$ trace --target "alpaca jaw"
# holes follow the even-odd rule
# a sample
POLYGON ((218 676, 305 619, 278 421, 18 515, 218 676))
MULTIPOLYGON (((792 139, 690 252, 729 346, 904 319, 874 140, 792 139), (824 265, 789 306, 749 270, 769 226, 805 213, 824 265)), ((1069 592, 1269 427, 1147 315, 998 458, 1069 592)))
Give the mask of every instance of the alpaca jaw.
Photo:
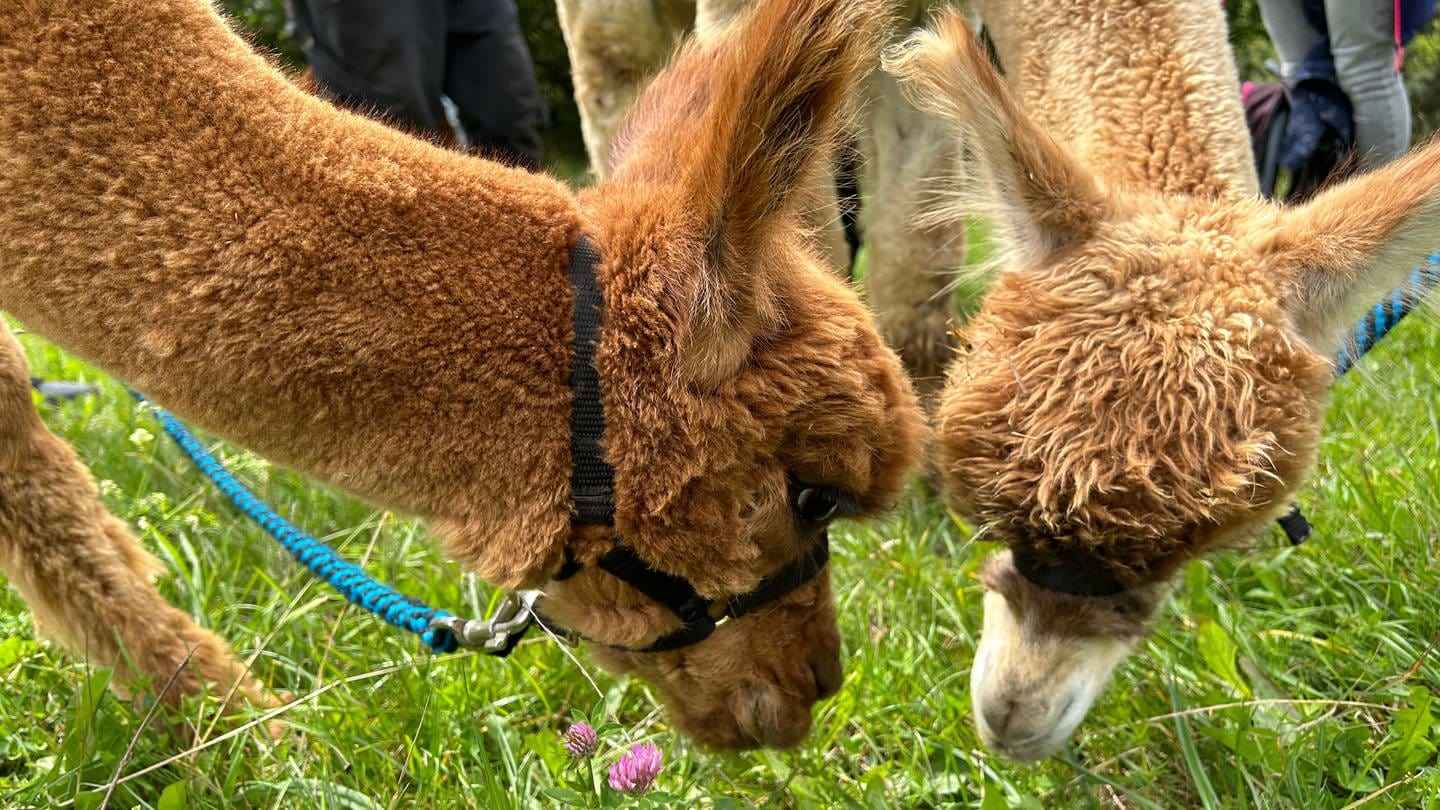
POLYGON ((656 685, 677 728, 711 750, 744 750, 758 747, 787 748, 797 746, 809 732, 812 722, 811 705, 836 693, 844 676, 828 567, 812 581, 738 619, 722 624, 708 639, 690 647, 663 653, 635 653, 601 645, 591 645, 592 655, 602 667, 617 674, 633 674, 656 685))
MULTIPOLYGON (((709 749, 738 750, 765 747, 786 748, 799 744, 811 728, 811 705, 835 694, 844 675, 828 563, 802 584, 731 619, 719 622, 710 636, 687 646, 661 652, 638 651, 679 628, 682 622, 673 611, 591 561, 612 547, 603 534, 590 533, 573 543, 581 569, 572 576, 545 584, 539 610, 545 621, 585 638, 592 658, 607 671, 642 678, 654 686, 677 728, 709 749)), ((764 476, 750 508, 746 537, 761 550, 753 565, 758 575, 772 575, 812 547, 830 521, 804 523, 792 510, 794 500, 783 476, 764 476)), ((723 597, 711 609, 713 618, 732 594, 716 594, 723 597)))

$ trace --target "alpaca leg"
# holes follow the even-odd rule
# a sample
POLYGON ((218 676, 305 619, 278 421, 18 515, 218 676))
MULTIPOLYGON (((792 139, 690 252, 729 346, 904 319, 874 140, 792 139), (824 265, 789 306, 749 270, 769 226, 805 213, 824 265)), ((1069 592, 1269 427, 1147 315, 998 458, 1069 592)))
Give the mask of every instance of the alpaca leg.
POLYGON ((894 78, 878 70, 869 79, 870 101, 862 139, 865 159, 861 186, 866 196, 861 211, 864 238, 869 250, 867 293, 883 335, 900 354, 923 400, 928 402, 939 389, 954 347, 951 325, 956 313, 950 284, 965 260, 966 237, 963 219, 948 212, 944 217, 926 215, 936 203, 935 194, 955 177, 961 166, 960 144, 954 129, 938 117, 919 111, 902 98, 894 78))
POLYGON ((594 177, 599 181, 607 175, 611 165, 610 155, 613 142, 625 117, 645 83, 659 69, 693 19, 693 0, 687 6, 685 0, 558 0, 559 20, 570 57, 575 95, 581 117, 582 131, 594 177))
POLYGON ((38 629, 99 666, 114 666, 114 685, 123 696, 147 680, 152 691, 174 680, 164 697, 167 703, 209 687, 233 701, 245 700, 257 705, 274 705, 274 699, 253 679, 222 640, 195 625, 191 618, 165 602, 151 582, 160 564, 141 548, 126 526, 106 511, 89 474, 70 448, 43 425, 31 400, 28 368, 19 345, 9 331, 0 327, 0 569, 31 607, 38 629))

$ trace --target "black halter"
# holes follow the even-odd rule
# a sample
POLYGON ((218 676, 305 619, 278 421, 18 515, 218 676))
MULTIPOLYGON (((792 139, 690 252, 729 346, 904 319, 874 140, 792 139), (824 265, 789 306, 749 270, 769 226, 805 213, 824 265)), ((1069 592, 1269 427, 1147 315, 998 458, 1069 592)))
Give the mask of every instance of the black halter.
POLYGON ((1017 571, 1028 580, 1039 587, 1065 594, 1090 597, 1111 596, 1123 592, 1127 586, 1116 577, 1110 567, 1093 555, 1081 554, 1039 555, 1029 549, 1013 546, 1012 551, 1012 561, 1017 571))
MULTIPOLYGON (((1012 547, 1012 560, 1018 572, 1033 584, 1056 592, 1079 596, 1111 596, 1126 590, 1127 585, 1115 576, 1113 569, 1094 555, 1073 553, 1041 556, 1028 549, 1012 547)), ((1292 545, 1299 545, 1307 539, 1313 529, 1296 505, 1277 521, 1292 545)))
MULTIPOLYGON (((614 471, 603 455, 604 417, 599 376, 593 360, 599 340, 603 301, 594 273, 601 257, 590 239, 582 234, 571 254, 570 281, 575 291, 573 355, 570 377, 573 400, 571 415, 571 459, 572 525, 614 525, 614 471)), ((692 645, 710 636, 719 625, 787 594, 815 577, 828 563, 828 536, 821 526, 810 549, 772 575, 765 577, 752 591, 726 599, 720 617, 713 616, 716 601, 701 597, 687 579, 651 567, 617 536, 613 547, 596 561, 597 566, 672 611, 683 622, 680 627, 635 652, 662 652, 692 645)), ((582 566, 567 549, 565 563, 553 579, 563 580, 577 573, 582 566)), ((792 491, 792 502, 800 492, 792 491)))

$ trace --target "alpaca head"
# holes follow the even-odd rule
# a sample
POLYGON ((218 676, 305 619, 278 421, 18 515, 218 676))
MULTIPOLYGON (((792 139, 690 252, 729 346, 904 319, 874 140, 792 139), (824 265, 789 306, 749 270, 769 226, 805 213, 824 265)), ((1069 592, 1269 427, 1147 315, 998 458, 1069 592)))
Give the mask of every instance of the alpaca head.
POLYGON ((960 19, 951 16, 934 34, 919 34, 891 57, 891 67, 909 77, 920 103, 959 122, 990 190, 981 202, 995 215, 1006 262, 977 316, 965 328, 937 415, 941 462, 956 508, 1011 549, 985 566, 985 622, 971 681, 976 723, 986 744, 1016 759, 1034 760, 1057 751, 1081 721, 1116 666, 1145 634, 1181 565, 1209 549, 1247 542, 1284 511, 1315 457, 1320 420, 1342 325, 1424 256, 1440 236, 1440 144, 1289 210, 1246 197, 1238 177, 1232 193, 1169 196, 1100 176, 1024 114, 960 19))
MULTIPOLYGON (((580 196, 585 226, 603 258, 597 274, 606 302, 597 359, 606 419, 605 455, 615 469, 615 530, 650 567, 687 579, 703 597, 721 601, 749 591, 822 541, 831 518, 873 515, 893 502, 920 452, 925 430, 908 381, 852 290, 817 261, 800 230, 797 206, 832 151, 848 91, 875 55, 885 6, 876 0, 775 0, 721 37, 683 51, 636 104, 608 180, 580 196), (799 498, 808 489, 822 501, 799 498)), ((610 669, 637 673, 657 685, 680 727, 707 745, 728 748, 795 745, 811 726, 811 704, 836 690, 842 671, 828 569, 798 588, 723 626, 699 644, 662 653, 626 652, 646 645, 679 624, 671 612, 589 565, 571 579, 546 586, 545 614, 597 643, 597 658, 610 669)), ((582 563, 602 555, 611 540, 605 535, 571 544, 582 563)))

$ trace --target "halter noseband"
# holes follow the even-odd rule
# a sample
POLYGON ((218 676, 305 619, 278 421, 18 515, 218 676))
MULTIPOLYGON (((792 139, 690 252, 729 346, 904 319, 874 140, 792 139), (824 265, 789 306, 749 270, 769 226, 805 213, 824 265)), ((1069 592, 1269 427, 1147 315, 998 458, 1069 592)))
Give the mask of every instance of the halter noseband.
POLYGON ((1012 545, 1012 560, 1016 569, 1025 579, 1042 588, 1070 595, 1086 597, 1112 596, 1123 592, 1127 586, 1116 577, 1111 568, 1094 555, 1073 553, 1065 553, 1050 555, 1040 555, 1027 548, 1012 545))
MULTIPOLYGON (((739 618, 755 608, 781 597, 812 579, 824 568, 829 558, 828 536, 822 528, 810 549, 773 574, 766 577, 751 591, 727 599, 718 618, 713 615, 717 600, 701 597, 688 580, 653 568, 617 539, 613 548, 596 561, 596 567, 614 576, 670 610, 682 621, 681 626, 644 647, 635 649, 609 646, 629 652, 651 653, 669 651, 692 645, 706 639, 721 625, 733 618, 739 618)), ((582 566, 567 554, 566 564, 553 579, 562 580, 578 572, 582 566)))
MULTIPOLYGON (((571 477, 572 525, 614 525, 614 469, 603 457, 604 417, 599 376, 594 360, 599 339, 603 301, 594 273, 601 257, 588 237, 581 234, 570 256, 570 280, 575 292, 573 323, 573 356, 569 382, 573 396, 570 421, 572 468, 571 477)), ((688 579, 651 567, 616 535, 613 547, 596 561, 595 565, 676 614, 682 625, 640 649, 620 648, 630 652, 663 652, 695 644, 709 637, 719 625, 785 595, 811 580, 826 566, 829 557, 828 538, 822 525, 814 534, 814 543, 805 553, 762 580, 752 591, 726 599, 720 617, 713 616, 715 601, 700 596, 688 579)), ((564 565, 552 579, 565 580, 583 568, 567 548, 564 565)), ((805 493, 792 483, 791 502, 798 504, 805 493)))
MULTIPOLYGON (((1113 596, 1126 590, 1129 586, 1116 577, 1112 568, 1095 555, 1074 552, 1044 555, 1016 546, 1011 546, 1013 565, 1023 577, 1039 587, 1065 594, 1079 596, 1113 596)), ((1312 527, 1296 505, 1290 511, 1276 520, 1292 545, 1300 545, 1310 536, 1312 527)))

